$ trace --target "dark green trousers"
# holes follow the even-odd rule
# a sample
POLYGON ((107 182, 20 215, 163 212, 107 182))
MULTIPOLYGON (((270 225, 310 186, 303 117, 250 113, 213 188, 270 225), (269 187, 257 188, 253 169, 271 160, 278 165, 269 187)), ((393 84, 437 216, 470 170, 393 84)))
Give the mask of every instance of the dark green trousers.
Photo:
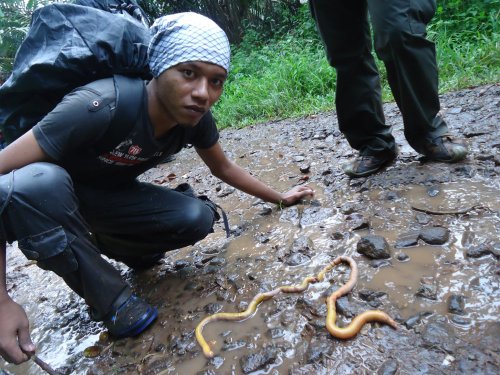
POLYGON ((337 71, 336 105, 339 127, 353 149, 359 150, 361 155, 389 155, 395 152, 395 143, 390 127, 386 125, 382 106, 379 74, 372 53, 372 42, 368 14, 373 28, 375 51, 386 67, 388 81, 395 99, 403 117, 405 136, 410 145, 418 152, 423 153, 425 144, 429 141, 448 132, 447 125, 438 114, 440 107, 438 95, 438 75, 434 43, 426 39, 426 27, 434 15, 436 7, 435 0, 309 0, 310 9, 324 43, 328 61, 337 71))

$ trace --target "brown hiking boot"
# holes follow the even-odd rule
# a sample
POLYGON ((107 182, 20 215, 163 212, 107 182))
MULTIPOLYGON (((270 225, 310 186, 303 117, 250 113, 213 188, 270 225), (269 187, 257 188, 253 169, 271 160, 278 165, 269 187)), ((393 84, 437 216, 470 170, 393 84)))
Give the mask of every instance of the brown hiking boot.
POLYGON ((425 146, 425 150, 423 152, 427 159, 434 161, 437 161, 451 163, 457 162, 464 159, 467 155, 468 151, 467 147, 462 143, 460 141, 456 141, 452 136, 448 135, 444 135, 436 138, 425 146))
POLYGON ((384 156, 358 156, 353 160, 343 165, 342 167, 345 173, 352 178, 356 178, 368 176, 378 171, 385 165, 393 161, 396 157, 395 153, 394 155, 384 156))

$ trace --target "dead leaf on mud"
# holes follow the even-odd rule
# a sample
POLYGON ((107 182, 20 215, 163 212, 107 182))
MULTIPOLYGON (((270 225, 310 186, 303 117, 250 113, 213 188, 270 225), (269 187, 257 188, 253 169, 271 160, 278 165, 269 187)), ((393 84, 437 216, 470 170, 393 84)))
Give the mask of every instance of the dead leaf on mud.
POLYGON ((83 354, 85 358, 94 358, 99 356, 101 352, 101 347, 97 346, 89 346, 91 347, 87 347, 84 351, 83 354))
POLYGON ((167 177, 155 179, 154 182, 161 185, 162 184, 169 182, 177 178, 176 174, 172 173, 171 173, 166 176, 167 177))

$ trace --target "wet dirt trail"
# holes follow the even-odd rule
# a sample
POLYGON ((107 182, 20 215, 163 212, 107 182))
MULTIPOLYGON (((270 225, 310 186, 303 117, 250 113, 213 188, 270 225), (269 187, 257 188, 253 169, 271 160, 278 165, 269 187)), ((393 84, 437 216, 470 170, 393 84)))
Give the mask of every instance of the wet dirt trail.
MULTIPOLYGON (((148 172, 142 179, 173 187, 187 181, 198 194, 206 194, 226 210, 231 224, 231 238, 226 238, 221 221, 213 234, 194 246, 171 252, 153 269, 138 274, 115 262, 137 292, 159 308, 159 318, 152 328, 136 338, 112 341, 105 336, 103 326, 90 320, 84 303, 52 273, 44 272, 23 257, 15 245, 8 248, 7 281, 10 295, 27 309, 40 357, 64 374, 206 374, 387 374, 500 374, 500 266, 498 259, 500 252, 500 166, 499 85, 489 85, 442 95, 442 112, 453 133, 464 135, 472 153, 465 162, 451 165, 424 161, 412 150, 404 139, 400 113, 394 103, 385 104, 385 114, 401 151, 396 162, 375 176, 352 180, 344 175, 340 165, 355 155, 338 130, 334 112, 221 132, 221 143, 230 158, 282 192, 296 184, 307 183, 317 191, 313 200, 282 210, 235 190, 211 176, 192 148, 184 150, 171 162, 148 172), (194 336, 194 328, 203 318, 213 313, 244 311, 255 295, 285 285, 298 285, 305 277, 315 275, 338 255, 352 256, 359 266, 359 279, 352 292, 336 301, 339 327, 366 310, 380 309, 398 321, 398 330, 376 323, 367 323, 356 337, 348 340, 333 339, 325 328, 326 307, 324 299, 349 279, 349 267, 339 266, 327 273, 325 281, 311 285, 303 294, 281 294, 261 304, 254 316, 242 322, 216 322, 208 324, 203 333, 217 356, 206 360, 194 336)), ((29 362, 19 367, 0 363, 0 374, 44 374, 36 364, 29 362)))

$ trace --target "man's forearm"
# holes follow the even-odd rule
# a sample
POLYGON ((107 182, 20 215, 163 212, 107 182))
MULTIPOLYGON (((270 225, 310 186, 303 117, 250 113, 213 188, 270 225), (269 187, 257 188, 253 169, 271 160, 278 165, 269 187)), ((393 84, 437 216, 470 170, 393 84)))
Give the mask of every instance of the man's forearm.
POLYGON ((282 200, 282 194, 278 192, 251 175, 247 171, 233 163, 232 167, 224 171, 225 173, 217 176, 218 178, 236 188, 246 193, 262 199, 267 202, 278 203, 282 200))

